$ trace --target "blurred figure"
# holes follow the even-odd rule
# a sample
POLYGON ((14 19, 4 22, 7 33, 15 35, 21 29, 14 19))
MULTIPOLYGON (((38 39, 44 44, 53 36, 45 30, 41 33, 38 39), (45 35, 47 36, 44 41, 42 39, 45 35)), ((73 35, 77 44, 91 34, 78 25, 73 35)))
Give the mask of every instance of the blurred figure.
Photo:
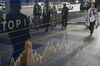
POLYGON ((52 27, 55 27, 56 26, 56 22, 57 10, 55 6, 53 6, 52 9, 52 27))
POLYGON ((84 2, 82 1, 80 5, 80 11, 83 12, 84 8, 84 2))
POLYGON ((67 20, 69 11, 67 10, 69 10, 67 6, 66 8, 66 4, 64 4, 61 12, 62 18, 62 28, 66 28, 67 26, 67 20))
POLYGON ((97 16, 97 9, 95 8, 95 4, 93 3, 92 2, 91 6, 88 11, 88 24, 90 32, 91 37, 92 36, 94 29, 94 25, 96 24, 97 16))
POLYGON ((2 18, 3 15, 1 11, 0 14, 0 22, 3 21, 3 16, 2 18))
POLYGON ((45 32, 47 32, 50 25, 51 12, 51 8, 49 4, 46 4, 43 9, 43 20, 44 26, 46 26, 45 32))
MULTIPOLYGON (((21 1, 19 0, 10 0, 10 6, 9 9, 10 7, 10 12, 7 14, 6 19, 7 23, 12 22, 14 23, 14 29, 13 31, 15 30, 19 30, 18 31, 12 32, 11 32, 7 35, 9 35, 10 42, 13 47, 13 52, 12 57, 14 58, 15 62, 23 51, 24 50, 25 42, 26 41, 31 38, 30 37, 29 29, 24 29, 29 27, 29 24, 27 16, 21 13, 20 14, 21 6, 21 1), (16 28, 15 25, 17 25, 17 26, 16 28), (17 21, 17 24, 16 23, 17 21)), ((8 29, 8 31, 12 31, 11 29, 8 29)))
POLYGON ((39 30, 40 20, 42 9, 41 11, 41 6, 36 2, 34 6, 33 13, 35 26, 36 26, 36 30, 39 30))
POLYGON ((3 7, 0 3, 0 22, 3 21, 3 7))

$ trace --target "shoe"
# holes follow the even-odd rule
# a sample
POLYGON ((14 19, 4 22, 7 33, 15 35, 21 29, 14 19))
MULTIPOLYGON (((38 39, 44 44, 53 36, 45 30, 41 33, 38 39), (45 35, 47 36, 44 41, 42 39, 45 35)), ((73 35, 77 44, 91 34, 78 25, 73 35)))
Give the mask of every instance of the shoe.
POLYGON ((90 33, 90 36, 92 36, 92 33, 90 33))
POLYGON ((67 26, 68 25, 65 25, 65 29, 67 26))
POLYGON ((66 29, 67 26, 63 27, 66 29))
POLYGON ((46 29, 45 32, 48 32, 48 29, 46 29))

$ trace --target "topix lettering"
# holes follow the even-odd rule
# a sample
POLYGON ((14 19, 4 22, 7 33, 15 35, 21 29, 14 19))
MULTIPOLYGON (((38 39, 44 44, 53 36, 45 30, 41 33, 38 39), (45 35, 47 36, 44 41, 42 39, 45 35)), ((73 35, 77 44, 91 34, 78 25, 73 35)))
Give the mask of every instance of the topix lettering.
POLYGON ((10 31, 15 30, 22 29, 23 26, 23 28, 29 26, 27 24, 27 20, 25 18, 23 23, 20 19, 18 19, 14 21, 12 20, 7 21, 9 22, 5 21, 7 20, 0 22, 0 26, 1 30, 0 28, 0 33, 6 32, 10 30, 10 31))

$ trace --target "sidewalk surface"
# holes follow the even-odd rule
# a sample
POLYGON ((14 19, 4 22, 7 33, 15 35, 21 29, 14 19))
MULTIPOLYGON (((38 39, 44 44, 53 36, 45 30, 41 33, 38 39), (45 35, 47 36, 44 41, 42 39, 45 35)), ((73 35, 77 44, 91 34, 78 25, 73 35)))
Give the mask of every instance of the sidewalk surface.
MULTIPOLYGON (((32 30, 30 30, 30 33, 32 33, 31 37, 33 42, 34 42, 33 47, 33 49, 38 50, 38 53, 44 52, 44 50, 43 50, 48 44, 48 42, 54 43, 53 44, 55 47, 57 43, 58 44, 65 45, 65 49, 64 47, 61 51, 57 50, 57 53, 52 53, 53 51, 48 53, 51 53, 51 55, 47 58, 41 61, 43 62, 39 64, 36 64, 36 66, 74 66, 72 65, 77 66, 87 66, 92 64, 96 64, 91 66, 99 66, 100 65, 99 62, 99 58, 100 48, 99 43, 100 45, 99 38, 100 28, 96 29, 93 35, 93 37, 89 37, 89 30, 84 28, 86 27, 82 25, 69 25, 67 29, 65 30, 61 30, 58 25, 57 28, 53 29, 49 29, 49 32, 48 33, 44 33, 44 29, 40 29, 40 30, 36 32, 32 32, 32 30)), ((0 50, 1 56, 2 57, 7 57, 5 56, 4 56, 3 52, 4 52, 8 53, 7 52, 8 48, 7 48, 0 50)), ((8 45, 6 43, 2 41, 2 43, 0 43, 0 47, 1 45, 3 49, 5 47, 8 45), (6 44, 3 44, 4 43, 6 44)), ((1 37, 0 41, 2 39, 1 37)), ((5 55, 9 56, 7 54, 5 55)))
MULTIPOLYGON (((49 32, 45 33, 45 29, 40 29, 39 31, 35 31, 34 33, 33 29, 30 29, 30 32, 33 44, 33 49, 37 50, 39 54, 40 53, 44 52, 44 48, 49 45, 48 44, 48 43, 52 43, 55 47, 58 44, 62 46, 64 46, 64 48, 60 50, 55 51, 58 53, 54 53, 52 52, 56 50, 53 50, 47 53, 51 54, 49 55, 48 55, 46 59, 43 59, 41 63, 37 64, 37 63, 33 65, 38 66, 100 66, 100 40, 99 42, 100 38, 100 26, 97 30, 96 28, 93 34, 93 37, 88 36, 90 35, 88 28, 87 30, 84 25, 76 25, 72 24, 74 25, 68 25, 67 29, 66 30, 62 30, 61 27, 61 25, 59 25, 55 28, 53 29, 49 29, 49 32)), ((2 59, 0 59, 0 61, 7 61, 6 62, 7 64, 7 62, 10 58, 12 51, 12 47, 9 43, 9 40, 7 35, 3 35, 5 36, 0 36, 0 57, 2 57, 2 59)), ((3 62, 1 62, 2 65, 3 62)))

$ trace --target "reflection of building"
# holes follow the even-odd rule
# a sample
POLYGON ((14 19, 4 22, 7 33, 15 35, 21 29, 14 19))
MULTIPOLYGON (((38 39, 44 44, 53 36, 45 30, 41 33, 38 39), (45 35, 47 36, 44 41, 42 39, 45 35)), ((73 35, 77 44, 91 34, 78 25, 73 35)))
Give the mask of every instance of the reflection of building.
MULTIPOLYGON (((55 2, 60 2, 58 1, 63 2, 75 2, 77 0, 48 0, 46 1, 55 2)), ((35 2, 35 0, 20 0, 24 3, 30 3, 35 2)), ((46 0, 36 0, 39 2, 44 2, 46 0)))
POLYGON ((97 0, 82 0, 85 2, 95 2, 97 0))
POLYGON ((10 10, 10 0, 6 0, 6 8, 7 12, 6 10, 7 14, 10 10))

